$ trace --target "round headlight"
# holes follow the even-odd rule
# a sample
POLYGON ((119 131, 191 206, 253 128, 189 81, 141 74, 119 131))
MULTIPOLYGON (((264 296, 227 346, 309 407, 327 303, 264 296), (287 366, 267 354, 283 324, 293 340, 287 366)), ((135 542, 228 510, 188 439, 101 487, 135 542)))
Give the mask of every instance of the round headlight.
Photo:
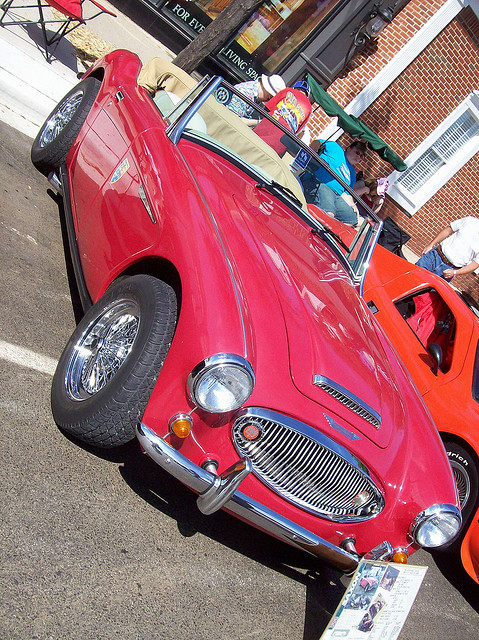
POLYGON ((459 509, 452 505, 444 504, 446 505, 435 505, 420 513, 415 519, 411 527, 411 533, 416 543, 423 547, 430 548, 440 547, 450 542, 458 533, 461 527, 462 519, 459 509))
POLYGON ((188 385, 192 399, 200 407, 206 411, 214 413, 223 413, 238 409, 250 396, 254 387, 254 374, 250 363, 242 357, 231 354, 217 354, 206 359, 194 368, 188 379, 188 385))

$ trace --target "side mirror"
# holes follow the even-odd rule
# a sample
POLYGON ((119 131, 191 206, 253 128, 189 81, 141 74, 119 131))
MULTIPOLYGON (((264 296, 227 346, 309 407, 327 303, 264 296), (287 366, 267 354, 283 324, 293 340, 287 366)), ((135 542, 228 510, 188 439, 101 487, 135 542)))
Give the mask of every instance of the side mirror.
POLYGON ((436 343, 431 343, 428 347, 428 351, 434 361, 434 365, 431 369, 436 376, 438 375, 438 372, 443 360, 443 354, 442 349, 440 345, 436 343))

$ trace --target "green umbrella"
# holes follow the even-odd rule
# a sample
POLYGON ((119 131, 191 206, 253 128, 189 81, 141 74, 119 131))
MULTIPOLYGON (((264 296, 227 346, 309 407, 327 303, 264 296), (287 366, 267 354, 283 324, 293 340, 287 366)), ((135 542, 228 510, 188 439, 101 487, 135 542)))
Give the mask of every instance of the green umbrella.
POLYGON ((396 169, 403 172, 407 167, 404 161, 393 151, 389 145, 380 138, 368 127, 356 117, 345 112, 337 103, 314 79, 309 73, 307 79, 310 86, 312 95, 316 103, 320 105, 328 116, 338 118, 338 123, 342 129, 354 137, 358 137, 367 142, 372 149, 382 158, 388 162, 396 169))

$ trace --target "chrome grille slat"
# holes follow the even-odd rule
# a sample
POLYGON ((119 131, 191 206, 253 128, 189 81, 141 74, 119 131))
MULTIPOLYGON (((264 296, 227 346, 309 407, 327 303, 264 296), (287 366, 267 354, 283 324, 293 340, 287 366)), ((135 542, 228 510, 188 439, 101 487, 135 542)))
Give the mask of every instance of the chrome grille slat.
POLYGON ((249 458, 253 466, 253 473, 284 498, 302 508, 329 519, 344 522, 359 522, 376 516, 384 506, 383 496, 363 467, 348 451, 326 436, 304 424, 282 415, 263 409, 256 408, 245 411, 235 420, 233 427, 233 440, 240 454, 249 458), (253 425, 257 428, 258 436, 253 440, 248 440, 242 433, 243 428, 253 425))

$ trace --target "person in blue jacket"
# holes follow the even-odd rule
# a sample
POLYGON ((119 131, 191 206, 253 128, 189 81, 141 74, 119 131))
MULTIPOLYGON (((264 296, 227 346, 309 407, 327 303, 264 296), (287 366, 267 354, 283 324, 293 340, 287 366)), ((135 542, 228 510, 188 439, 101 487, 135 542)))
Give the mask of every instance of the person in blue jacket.
MULTIPOLYGON (((339 181, 324 168, 320 167, 314 171, 314 179, 307 173, 301 175, 300 180, 303 186, 307 201, 316 205, 340 221, 352 226, 357 225, 357 213, 342 195, 349 195, 339 181)), ((328 141, 316 140, 311 143, 311 148, 319 153, 321 157, 331 168, 337 174, 353 189, 356 182, 356 165, 366 157, 367 144, 360 140, 356 140, 345 149, 335 141, 328 141)))

